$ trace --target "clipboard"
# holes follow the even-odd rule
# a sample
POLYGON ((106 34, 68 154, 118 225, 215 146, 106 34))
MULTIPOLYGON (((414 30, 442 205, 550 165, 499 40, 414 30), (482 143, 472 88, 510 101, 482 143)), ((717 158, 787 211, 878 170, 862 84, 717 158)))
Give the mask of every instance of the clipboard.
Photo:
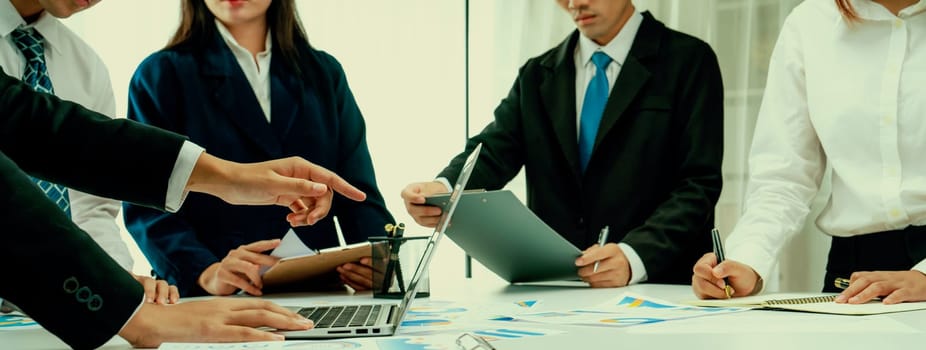
POLYGON ((281 259, 263 274, 262 280, 265 287, 279 286, 309 279, 327 274, 333 271, 339 266, 346 263, 359 261, 363 257, 372 256, 372 246, 370 242, 362 242, 342 247, 335 247, 322 250, 315 254, 289 257, 281 259))
MULTIPOLYGON (((511 283, 574 280, 578 279, 578 269, 575 265, 575 261, 583 252, 547 225, 520 201, 514 194, 507 190, 495 191, 466 191, 462 193, 459 203, 446 231, 446 235, 471 256, 497 275, 511 283)), ((426 197, 426 204, 445 208, 449 198, 449 193, 426 197)))

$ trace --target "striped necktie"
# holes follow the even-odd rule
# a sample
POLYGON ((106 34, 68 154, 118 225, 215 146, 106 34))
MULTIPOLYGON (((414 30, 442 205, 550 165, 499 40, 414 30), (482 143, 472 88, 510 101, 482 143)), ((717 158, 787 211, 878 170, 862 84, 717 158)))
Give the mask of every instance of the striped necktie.
MULTIPOLYGON (((22 53, 26 60, 25 71, 21 80, 36 91, 50 94, 54 94, 54 90, 46 66, 44 49, 44 38, 32 28, 17 28, 12 33, 12 39, 16 46, 22 53)), ((66 187, 39 179, 33 178, 33 180, 46 195, 54 202, 70 217, 70 203, 66 187)))

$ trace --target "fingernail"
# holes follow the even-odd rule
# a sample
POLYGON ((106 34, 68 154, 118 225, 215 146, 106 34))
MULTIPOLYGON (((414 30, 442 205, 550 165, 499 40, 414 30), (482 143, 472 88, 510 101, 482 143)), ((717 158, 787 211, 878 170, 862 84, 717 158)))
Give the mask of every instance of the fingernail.
POLYGON ((149 303, 154 303, 154 299, 152 298, 146 298, 146 302, 149 303))
POLYGON ((318 192, 326 191, 327 189, 325 185, 319 184, 314 184, 312 187, 314 191, 320 191, 318 192))
POLYGON ((857 297, 853 297, 848 300, 849 303, 856 303, 860 301, 861 300, 857 297))
POLYGON ((284 341, 285 339, 286 338, 282 335, 276 334, 273 335, 274 340, 279 341, 284 341))
POLYGON ((301 324, 314 325, 314 321, 305 318, 300 316, 297 320, 297 322, 301 324))
POLYGON ((840 303, 844 303, 847 301, 847 297, 844 295, 841 294, 836 297, 835 302, 840 303))

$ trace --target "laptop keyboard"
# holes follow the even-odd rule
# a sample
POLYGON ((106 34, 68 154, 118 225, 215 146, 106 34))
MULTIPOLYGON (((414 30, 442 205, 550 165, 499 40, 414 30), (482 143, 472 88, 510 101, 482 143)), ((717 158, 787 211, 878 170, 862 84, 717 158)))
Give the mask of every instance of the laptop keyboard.
POLYGON ((297 312, 302 316, 315 321, 315 328, 331 328, 369 326, 374 326, 381 312, 383 305, 364 305, 360 306, 337 306, 315 307, 302 308, 297 312))

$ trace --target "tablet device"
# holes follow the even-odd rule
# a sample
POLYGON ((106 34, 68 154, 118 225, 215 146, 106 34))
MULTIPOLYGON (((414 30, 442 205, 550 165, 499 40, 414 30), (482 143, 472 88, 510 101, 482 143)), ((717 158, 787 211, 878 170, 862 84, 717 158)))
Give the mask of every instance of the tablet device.
MULTIPOLYGON (((445 234, 471 256, 503 279, 512 283, 563 280, 574 280, 578 278, 575 260, 582 254, 580 250, 548 226, 519 200, 513 193, 507 190, 496 191, 469 191, 463 193, 445 234)), ((425 203, 445 208, 449 198, 447 194, 429 196, 425 203)))

